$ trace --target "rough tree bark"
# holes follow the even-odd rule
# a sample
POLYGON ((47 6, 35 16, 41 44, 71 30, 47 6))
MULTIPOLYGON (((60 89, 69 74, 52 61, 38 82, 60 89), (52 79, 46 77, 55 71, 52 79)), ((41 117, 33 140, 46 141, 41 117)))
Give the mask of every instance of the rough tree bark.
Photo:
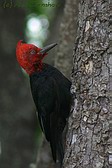
POLYGON ((68 129, 66 145, 66 151, 65 155, 63 168, 108 168, 112 166, 112 151, 110 147, 109 132, 109 127, 110 105, 109 103, 112 92, 112 88, 110 84, 112 81, 112 67, 110 67, 112 64, 112 59, 110 56, 111 51, 110 50, 109 42, 110 30, 109 31, 110 24, 109 19, 111 13, 109 7, 110 0, 91 0, 83 1, 85 0, 80 0, 79 5, 79 23, 76 44, 75 42, 74 55, 73 53, 74 59, 72 77, 72 86, 71 90, 74 99, 72 108, 71 113, 68 124, 68 129), (108 76, 110 72, 110 77, 108 76))

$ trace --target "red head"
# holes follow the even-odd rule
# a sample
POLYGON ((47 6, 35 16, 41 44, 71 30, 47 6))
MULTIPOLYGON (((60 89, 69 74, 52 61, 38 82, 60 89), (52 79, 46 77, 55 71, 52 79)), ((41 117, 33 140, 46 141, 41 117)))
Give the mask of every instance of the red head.
POLYGON ((31 44, 27 44, 22 42, 22 40, 20 40, 17 45, 16 49, 16 53, 17 59, 21 67, 30 75, 34 72, 40 70, 41 70, 42 66, 42 59, 47 55, 47 51, 49 51, 49 50, 57 45, 56 43, 50 45, 42 49, 35 46, 36 45, 31 44))

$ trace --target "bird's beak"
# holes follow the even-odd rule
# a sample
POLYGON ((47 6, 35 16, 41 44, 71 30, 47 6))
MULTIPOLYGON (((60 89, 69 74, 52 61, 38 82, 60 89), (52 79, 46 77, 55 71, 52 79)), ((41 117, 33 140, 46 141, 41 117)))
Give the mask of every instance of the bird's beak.
POLYGON ((41 54, 45 54, 46 53, 57 45, 57 43, 52 43, 54 44, 51 44, 47 46, 42 49, 41 49, 39 53, 41 54))

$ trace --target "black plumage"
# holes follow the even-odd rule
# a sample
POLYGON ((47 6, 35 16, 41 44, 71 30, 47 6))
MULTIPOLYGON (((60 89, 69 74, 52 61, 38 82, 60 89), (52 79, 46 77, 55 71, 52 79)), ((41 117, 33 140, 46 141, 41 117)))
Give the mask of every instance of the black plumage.
POLYGON ((70 106, 71 98, 70 90, 71 82, 59 71, 55 68, 47 64, 43 64, 42 70, 40 71, 34 72, 34 73, 30 75, 30 80, 32 95, 38 112, 38 116, 41 128, 44 133, 47 140, 50 144, 52 152, 52 155, 55 162, 56 162, 57 158, 62 165, 64 154, 64 153, 62 141, 62 133, 66 124, 66 119, 68 118, 70 110, 70 106))

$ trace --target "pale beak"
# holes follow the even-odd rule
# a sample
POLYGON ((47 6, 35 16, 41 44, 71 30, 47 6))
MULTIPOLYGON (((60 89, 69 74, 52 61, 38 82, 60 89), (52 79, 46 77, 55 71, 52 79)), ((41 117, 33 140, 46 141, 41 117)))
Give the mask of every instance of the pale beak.
POLYGON ((41 49, 39 53, 41 54, 45 54, 46 53, 57 45, 57 43, 52 43, 54 44, 51 44, 47 46, 42 49, 41 49))

